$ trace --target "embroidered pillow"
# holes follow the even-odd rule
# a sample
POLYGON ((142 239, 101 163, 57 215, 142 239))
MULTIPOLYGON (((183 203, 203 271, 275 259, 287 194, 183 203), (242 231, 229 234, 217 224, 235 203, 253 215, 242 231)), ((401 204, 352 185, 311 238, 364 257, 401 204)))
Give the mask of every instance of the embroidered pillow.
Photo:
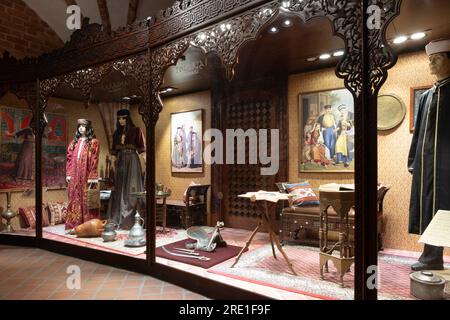
MULTIPOLYGON (((19 208, 19 214, 23 219, 23 220, 28 228, 35 229, 36 227, 36 211, 34 206, 32 207, 19 208)), ((49 224, 48 213, 45 206, 43 204, 42 213, 43 213, 42 222, 43 227, 48 226, 49 224)))
POLYGON ((293 205, 297 207, 308 206, 317 206, 320 204, 319 199, 312 189, 308 181, 303 183, 293 184, 287 184, 286 189, 289 194, 293 195, 293 205))
POLYGON ((65 223, 65 217, 67 210, 67 203, 63 202, 48 202, 48 207, 50 215, 50 223, 53 227, 53 225, 57 225, 65 223))

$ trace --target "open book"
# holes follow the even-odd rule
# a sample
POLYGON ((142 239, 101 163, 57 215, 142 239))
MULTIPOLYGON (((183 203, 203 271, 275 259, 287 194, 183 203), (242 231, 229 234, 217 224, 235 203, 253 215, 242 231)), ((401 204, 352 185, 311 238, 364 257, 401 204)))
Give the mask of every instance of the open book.
POLYGON ((331 192, 344 191, 354 191, 355 189, 355 188, 354 184, 345 184, 329 183, 331 184, 326 184, 322 185, 319 187, 319 191, 327 191, 331 192))
POLYGON ((263 200, 272 202, 276 203, 280 200, 288 200, 290 195, 274 191, 267 191, 261 190, 257 192, 247 192, 246 194, 242 194, 237 197, 246 198, 250 198, 250 200, 255 201, 263 200))

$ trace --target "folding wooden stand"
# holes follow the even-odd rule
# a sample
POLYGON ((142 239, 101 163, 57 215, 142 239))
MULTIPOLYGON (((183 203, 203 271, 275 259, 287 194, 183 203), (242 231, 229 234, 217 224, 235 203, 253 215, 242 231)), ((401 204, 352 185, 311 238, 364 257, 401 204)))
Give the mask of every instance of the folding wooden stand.
POLYGON ((252 200, 252 201, 257 203, 260 208, 262 212, 261 219, 256 227, 247 241, 245 246, 240 252, 236 259, 231 268, 235 266, 238 262, 240 258, 243 253, 249 246, 254 237, 260 228, 265 224, 268 230, 274 258, 277 259, 274 246, 274 243, 283 256, 287 263, 289 268, 295 276, 297 275, 292 266, 292 264, 289 259, 285 252, 284 252, 280 243, 277 235, 274 231, 269 218, 269 214, 276 205, 276 203, 265 200, 252 200))

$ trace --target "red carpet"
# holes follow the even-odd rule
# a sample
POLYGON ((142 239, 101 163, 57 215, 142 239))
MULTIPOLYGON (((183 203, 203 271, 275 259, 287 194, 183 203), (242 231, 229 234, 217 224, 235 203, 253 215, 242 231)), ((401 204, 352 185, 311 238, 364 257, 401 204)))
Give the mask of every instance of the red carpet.
MULTIPOLYGON (((196 266, 207 269, 212 267, 222 262, 237 256, 242 248, 237 246, 228 245, 225 247, 216 248, 213 252, 208 252, 198 251, 200 255, 205 256, 212 260, 206 261, 197 259, 180 257, 171 255, 167 253, 160 247, 156 247, 156 256, 159 257, 196 266)), ((174 248, 186 248, 186 243, 195 242, 194 240, 189 239, 185 239, 164 246, 167 250, 174 252, 174 248)))

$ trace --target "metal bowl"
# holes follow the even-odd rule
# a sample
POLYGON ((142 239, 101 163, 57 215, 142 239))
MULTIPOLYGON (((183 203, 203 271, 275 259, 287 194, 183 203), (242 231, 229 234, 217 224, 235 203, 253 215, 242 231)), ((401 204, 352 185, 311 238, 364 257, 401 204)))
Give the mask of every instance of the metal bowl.
POLYGON ((410 288, 411 295, 419 299, 426 300, 443 300, 446 281, 441 277, 437 275, 430 271, 418 271, 410 274, 411 283, 410 288))

